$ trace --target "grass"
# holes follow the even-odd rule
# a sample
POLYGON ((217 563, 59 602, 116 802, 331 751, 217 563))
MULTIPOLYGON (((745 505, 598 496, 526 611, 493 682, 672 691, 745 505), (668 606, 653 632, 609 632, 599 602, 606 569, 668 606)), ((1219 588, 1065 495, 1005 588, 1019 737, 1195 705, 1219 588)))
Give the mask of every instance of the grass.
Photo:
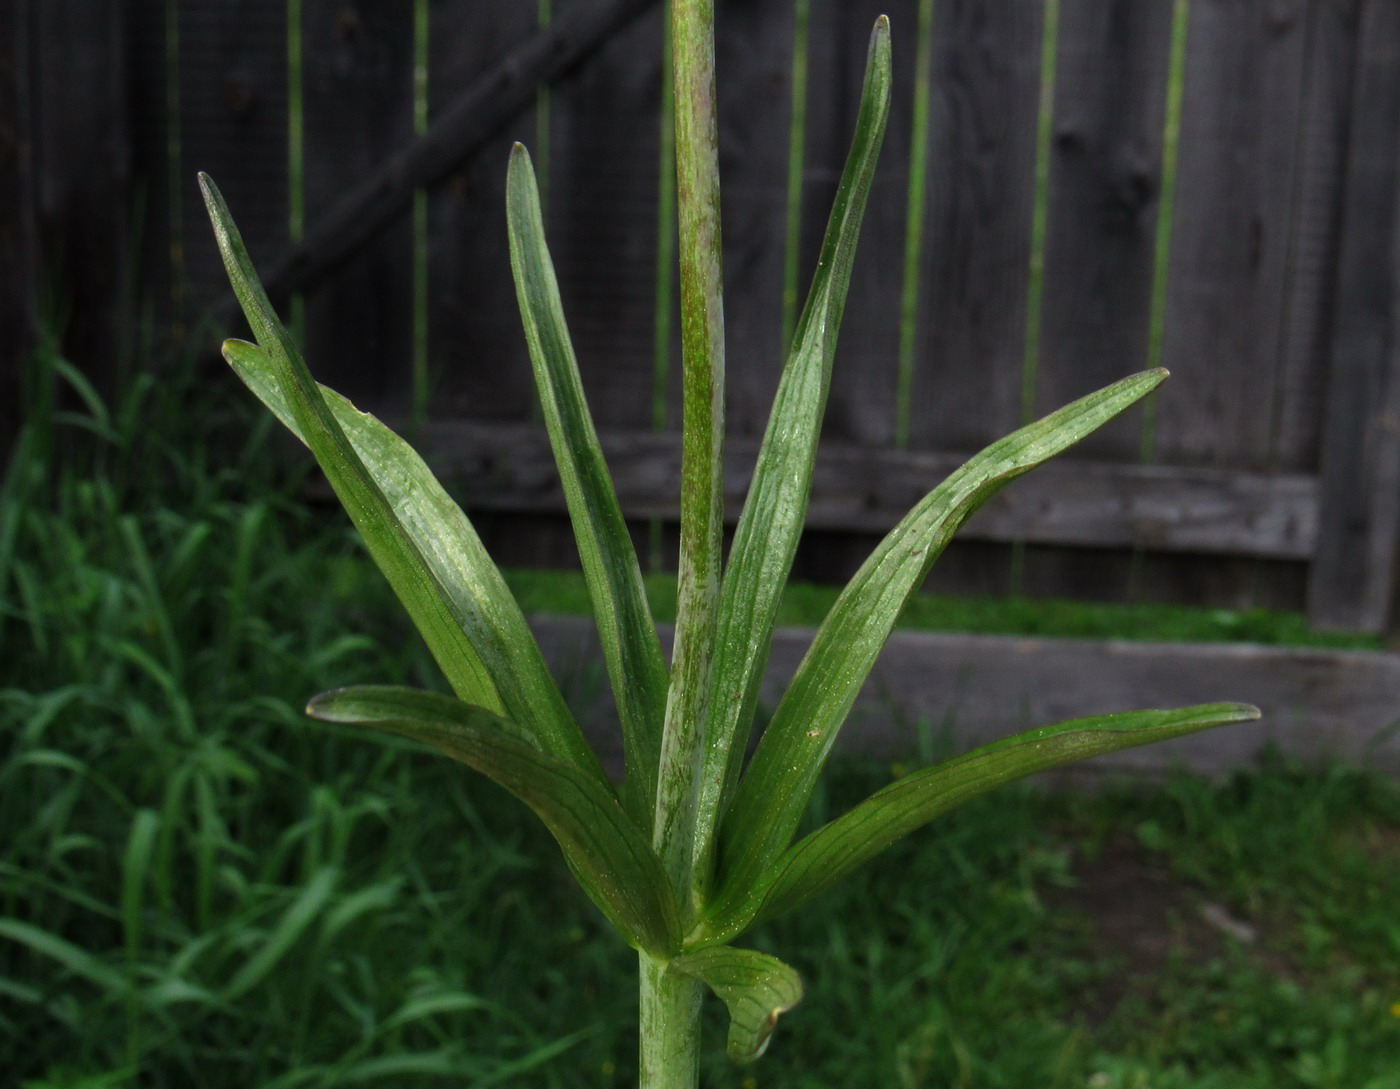
MULTIPOLYGON (((216 456, 204 432, 254 426, 190 381, 137 384, 110 406, 52 359, 31 378, 32 422, 0 494, 0 828, 0 1069, 27 1089, 132 1086, 621 1086, 635 1080, 633 962, 574 888, 534 821, 491 784, 403 743, 334 733, 300 716, 307 694, 354 680, 433 683, 432 667, 343 525, 320 525, 296 498, 299 481, 266 462, 262 437, 216 456)), ((1304 771, 1282 763, 1217 784, 1186 778, 1077 796, 1019 787, 971 805, 891 852, 857 884, 760 933, 805 973, 809 993, 758 1066, 735 1071, 713 1047, 706 1086, 819 1086, 1400 1087, 1400 786, 1343 767, 1304 771)), ((933 601, 932 623, 1064 633, 1066 609, 1021 602, 969 606, 933 601)), ((812 819, 839 811, 898 770, 847 763, 820 789, 812 819)), ((531 607, 560 608, 578 588, 570 575, 512 575, 531 607)), ((802 586, 789 597, 787 621, 811 623, 823 592, 802 586)), ((1286 642, 1291 621, 1215 616, 1216 633, 1262 624, 1286 642)), ((1109 634, 1108 611, 1094 609, 1069 634, 1109 634)))

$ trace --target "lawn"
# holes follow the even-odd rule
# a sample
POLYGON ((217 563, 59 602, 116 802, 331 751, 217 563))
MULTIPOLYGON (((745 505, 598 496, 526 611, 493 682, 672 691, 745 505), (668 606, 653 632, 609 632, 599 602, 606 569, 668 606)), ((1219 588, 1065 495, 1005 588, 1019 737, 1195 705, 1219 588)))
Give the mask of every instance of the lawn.
MULTIPOLYGON (((484 780, 408 744, 339 733, 301 717, 308 694, 355 680, 435 684, 432 665, 339 517, 307 512, 296 479, 264 464, 253 418, 188 384, 136 386, 110 407, 89 390, 78 412, 30 430, 0 494, 0 737, 0 828, 0 1066, 16 1086, 624 1086, 635 1081, 635 961, 574 887, 548 837, 518 804, 484 780), (222 423, 254 440, 219 453, 205 438, 222 423)), ((1282 761, 1217 782, 1113 783, 1091 793, 1015 787, 977 801, 899 845, 847 887, 755 935, 804 973, 808 997, 785 1020, 767 1057, 744 1071, 724 1062, 717 1007, 706 1086, 1025 1086, 1400 1089, 1400 786, 1345 767, 1301 768, 1282 761)), ((1066 635, 1143 632, 1143 614, 1028 602, 928 602, 924 624, 1066 635)), ((1296 617, 1162 610, 1156 636, 1309 640, 1296 617)), ((852 762, 833 769, 810 818, 835 814, 905 768, 852 762)), ((570 609, 572 575, 513 575, 531 607, 570 609)), ((811 622, 826 591, 802 587, 788 600, 790 622, 811 622)))

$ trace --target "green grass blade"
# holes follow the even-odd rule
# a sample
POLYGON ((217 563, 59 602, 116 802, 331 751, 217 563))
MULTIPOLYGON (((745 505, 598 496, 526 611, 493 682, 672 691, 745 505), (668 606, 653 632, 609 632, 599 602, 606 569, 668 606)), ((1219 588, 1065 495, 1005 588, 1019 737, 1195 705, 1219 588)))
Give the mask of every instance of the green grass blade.
POLYGON ((303 887, 272 929, 263 945, 239 968, 220 993, 221 1000, 231 1001, 253 989, 268 976, 293 947, 330 901, 339 878, 339 869, 333 865, 322 869, 303 887))
POLYGON ((1087 396, 985 448, 929 493, 884 539, 838 597, 768 725, 726 817, 722 833, 722 897, 730 898, 756 881, 788 847, 835 737, 908 598, 915 593, 935 560, 966 518, 1007 483, 1072 445, 1144 396, 1166 377, 1165 371, 1139 373, 1087 396))
POLYGON ((507 202, 511 260, 522 317, 544 415, 566 497, 623 732, 626 767, 625 798, 632 813, 649 821, 654 807, 658 758, 666 698, 667 668, 650 611, 635 550, 620 509, 586 401, 546 241, 538 191, 528 152, 517 143, 512 151, 508 173, 507 202))
MULTIPOLYGON (((361 529, 372 554, 410 611, 458 695, 478 693, 477 704, 505 714, 533 732, 540 747, 592 769, 601 782, 606 780, 554 683, 522 612, 467 518, 411 447, 372 415, 363 413, 334 391, 321 388, 321 400, 387 512, 377 522, 388 529, 373 540, 361 529)), ((224 344, 225 356, 243 382, 304 442, 309 443, 268 352, 245 342, 229 341, 224 344)), ((356 508, 346 503, 358 527, 356 508)))
POLYGON ((1083 718, 1036 729, 986 745, 967 754, 900 779, 876 793, 849 812, 802 839, 787 852, 762 883, 739 902, 720 908, 712 923, 720 936, 731 936, 749 925, 789 910, 826 889, 906 835, 979 794, 1034 773, 1090 757, 1166 740, 1214 727, 1259 719, 1259 709, 1245 704, 1218 703, 1164 711, 1142 711, 1083 718))
POLYGON ((154 855, 160 816, 154 809, 142 808, 134 814, 123 857, 122 873, 121 913, 128 965, 135 965, 141 948, 143 914, 146 888, 154 855))
POLYGON ((860 109, 853 141, 827 227, 821 254, 775 399, 721 590, 711 706, 701 774, 694 879, 697 900, 703 900, 710 875, 718 817, 736 782, 782 595, 805 520, 818 439, 859 231, 889 113, 891 69, 888 19, 881 15, 872 32, 860 109))
POLYGON ((676 904, 660 862, 642 829, 628 816, 614 794, 574 764, 539 751, 512 734, 512 726, 498 716, 439 693, 385 686, 360 686, 328 692, 314 698, 306 709, 311 716, 334 723, 366 726, 422 741, 486 775, 531 807, 560 844, 586 892, 631 944, 659 956, 674 953, 680 937, 676 904))
MULTIPOLYGON (((57 962, 74 974, 87 980, 112 995, 120 995, 128 989, 128 980, 123 973, 74 943, 22 920, 8 917, 0 919, 0 939, 21 945, 42 956, 57 962)), ((51 981, 47 990, 52 991, 54 987, 51 981)))
POLYGON ((725 946, 713 946, 675 957, 667 970, 703 980, 726 1005, 730 1018, 727 1046, 729 1056, 736 1064, 745 1065, 759 1058, 767 1048, 780 1015, 795 1006, 803 996, 802 980, 795 970, 771 955, 725 946))

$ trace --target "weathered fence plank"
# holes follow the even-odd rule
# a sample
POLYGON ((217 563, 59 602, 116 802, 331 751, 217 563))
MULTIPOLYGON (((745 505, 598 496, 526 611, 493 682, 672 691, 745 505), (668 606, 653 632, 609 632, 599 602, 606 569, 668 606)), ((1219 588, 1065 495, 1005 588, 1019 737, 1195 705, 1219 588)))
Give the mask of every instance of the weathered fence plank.
POLYGON ((1155 451, 1162 460, 1174 464, 1223 464, 1262 469, 1271 463, 1273 424, 1280 394, 1279 356, 1288 299, 1288 274, 1299 149, 1297 143, 1306 60, 1307 24, 1304 4, 1261 5, 1222 0, 1197 0, 1191 4, 1178 173, 1174 203, 1163 363, 1178 377, 1159 397, 1155 451))
POLYGON ((918 363, 912 391, 910 442, 914 448, 975 449, 1011 431, 1020 422, 1033 211, 1037 122, 1040 107, 1043 10, 1041 5, 990 5, 970 0, 950 0, 935 3, 932 122, 925 261, 922 271, 918 363))
POLYGON ((0 124, 0 282, 11 286, 0 294, 0 344, 6 345, 5 363, 0 366, 0 457, 6 457, 19 426, 20 373, 22 363, 38 343, 39 283, 32 168, 33 146, 30 80, 32 18, 31 0, 0 0, 0 119, 11 118, 9 126, 0 124))
POLYGON ((108 358, 118 365, 98 379, 111 379, 129 357, 131 326, 128 303, 130 263, 130 171, 126 105, 125 4, 94 5, 76 0, 52 0, 30 8, 32 40, 39 51, 40 62, 30 67, 36 230, 41 290, 63 288, 63 305, 83 318, 62 332, 61 347, 75 359, 108 358))
MULTIPOLYGON (((429 355, 438 385, 431 406, 431 415, 493 420, 529 418, 533 401, 530 369, 511 279, 505 217, 505 177, 511 141, 534 139, 535 117, 532 106, 517 114, 500 134, 487 140, 471 160, 456 167, 429 195, 429 355)), ((536 34, 538 18, 534 4, 478 5, 468 14, 460 3, 440 2, 431 9, 429 97, 430 124, 438 120, 443 107, 499 59, 536 34)))
MULTIPOLYGON (((1315 477, 1242 473, 1202 468, 1187 470, 1109 462, 1063 461, 1046 464, 993 499, 969 523, 963 535, 970 540, 1015 541, 1260 556, 1287 559, 1307 558, 1316 546, 1318 497, 1315 477)), ((423 436, 435 468, 458 486, 474 510, 562 514, 565 500, 545 433, 535 425, 470 425, 430 423, 423 436)), ((819 453, 808 524, 813 529, 882 534, 962 461, 957 455, 828 444, 819 453)), ((634 519, 675 519, 678 507, 680 458, 677 435, 613 429, 601 437, 625 514, 634 519)), ((756 437, 736 437, 727 445, 726 504, 729 519, 738 517, 759 445, 756 437)))
POLYGON ((1278 393, 1271 449, 1271 464, 1284 471, 1316 471, 1319 464, 1330 349, 1328 339, 1334 304, 1351 123, 1361 0, 1316 0, 1308 5, 1308 56, 1298 140, 1299 144, 1284 324, 1280 331, 1278 393))
POLYGON ((1322 468, 1322 532, 1309 586, 1309 614, 1314 624, 1374 631, 1385 623, 1394 595, 1397 534, 1400 530, 1400 220, 1395 203, 1400 177, 1400 11, 1392 4, 1371 4, 1366 9, 1364 44, 1357 73, 1332 350, 1322 468))
MULTIPOLYGON (((721 185, 723 189, 722 226, 725 242, 725 295, 727 412, 730 435, 762 435, 788 345, 782 343, 783 282, 786 254, 786 180, 791 137, 794 7, 792 3, 751 4, 736 0, 720 0, 716 18, 731 29, 717 41, 721 185)), ((798 273, 800 300, 810 279, 809 267, 798 273)))
MULTIPOLYGON (((1068 0, 1060 6, 1045 250, 1043 300, 1035 392, 1037 414, 1043 414, 1147 365, 1161 187, 1162 153, 1174 4, 1111 0, 1068 0)), ((1077 447, 1073 455, 1136 460, 1141 444, 1140 410, 1110 424, 1077 447)))
MULTIPOLYGON (((656 203, 659 190, 659 114, 662 59, 662 11, 659 5, 618 32, 584 64, 549 89, 548 236, 580 368, 598 427, 646 427, 652 414, 656 293, 656 203)), ((566 7, 556 2, 555 14, 566 7)))
MULTIPOLYGON (((384 162, 386 150, 403 146, 413 137, 413 25, 402 10, 360 0, 302 0, 302 101, 305 162, 303 189, 307 220, 314 222, 344 194, 347 180, 366 177, 384 162)), ((307 293, 304 320, 304 350, 330 384, 355 400, 375 402, 389 389, 406 394, 413 349, 413 243, 410 217, 407 208, 379 230, 354 263, 332 270, 307 293)))
POLYGON ((171 62, 177 55, 177 10, 163 0, 128 0, 128 96, 133 209, 136 215, 134 266, 136 281, 131 295, 142 323, 150 323, 154 335, 146 343, 165 350, 184 345, 188 335, 184 277, 182 196, 188 192, 190 183, 178 162, 178 66, 171 62))
MULTIPOLYGON (((288 166, 288 84, 285 4, 273 5, 261 0, 199 0, 174 6, 179 47, 179 153, 180 205, 183 222, 178 246, 193 314, 228 294, 227 281, 194 175, 200 171, 210 174, 221 189, 256 266, 265 272, 287 245, 290 231, 290 180, 288 166)), ((233 328, 247 331, 240 316, 233 328)))

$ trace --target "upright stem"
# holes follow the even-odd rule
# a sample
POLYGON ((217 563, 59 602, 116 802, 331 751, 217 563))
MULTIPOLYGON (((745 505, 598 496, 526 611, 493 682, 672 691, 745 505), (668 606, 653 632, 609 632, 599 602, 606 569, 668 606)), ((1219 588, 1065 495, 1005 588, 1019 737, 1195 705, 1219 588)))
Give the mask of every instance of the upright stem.
POLYGON ((722 470, 724 359, 718 149, 713 46, 713 0, 673 0, 673 34, 682 352, 683 427, 678 605, 674 655, 661 752, 654 841, 687 915, 693 913, 689 898, 699 765, 705 725, 722 553, 722 470))
MULTIPOLYGON (((653 841, 681 905, 684 928, 693 920, 697 906, 690 901, 699 771, 705 733, 722 555, 722 470, 724 362, 719 179, 713 36, 714 0, 672 0, 672 32, 681 312, 683 421, 678 614, 659 765, 653 841)), ((667 974, 667 960, 640 954, 640 1084, 643 1089, 697 1089, 702 984, 690 977, 667 974)))
POLYGON ((704 984, 693 977, 667 973, 667 963, 641 951, 639 955, 640 983, 640 1089, 694 1089, 699 1085, 700 1013, 704 984))

